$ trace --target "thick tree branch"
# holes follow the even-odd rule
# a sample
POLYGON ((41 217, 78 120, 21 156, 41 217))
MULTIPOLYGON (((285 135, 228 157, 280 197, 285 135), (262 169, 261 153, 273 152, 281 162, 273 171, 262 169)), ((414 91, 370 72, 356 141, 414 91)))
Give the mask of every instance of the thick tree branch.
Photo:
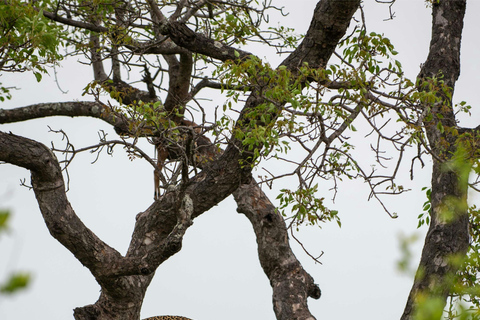
MULTIPOLYGON (((137 254, 133 254, 130 250, 125 259, 122 260, 122 263, 110 268, 108 276, 145 275, 153 273, 158 266, 180 250, 182 246, 183 237, 186 231, 192 224, 191 216, 193 212, 193 203, 189 196, 172 190, 170 195, 166 196, 169 200, 164 200, 177 209, 175 226, 161 237, 155 232, 146 233, 142 245, 149 246, 154 243, 159 247, 150 247, 147 254, 141 257, 137 254)), ((137 216, 137 220, 144 216, 158 217, 165 211, 154 205, 153 206, 137 216)), ((163 223, 166 221, 157 221, 156 223, 163 223)), ((170 225, 171 221, 166 224, 170 225)))
POLYGON ((252 55, 251 53, 237 48, 234 48, 195 32, 188 28, 185 24, 178 22, 168 22, 161 25, 160 29, 163 34, 169 36, 176 44, 193 52, 202 54, 221 61, 225 61, 230 60, 235 61, 244 59, 252 55))
POLYGON ((94 80, 100 82, 106 81, 109 78, 104 69, 103 62, 100 47, 100 40, 98 34, 92 33, 90 35, 90 58, 94 74, 94 80))
MULTIPOLYGON (((71 19, 60 16, 58 14, 42 10, 43 15, 47 18, 60 23, 82 29, 90 30, 91 31, 100 33, 104 32, 108 32, 109 30, 108 28, 100 26, 90 23, 71 19)), ((41 9, 37 9, 38 12, 41 9)))
POLYGON ((174 43, 171 39, 166 38, 166 39, 146 41, 143 42, 139 41, 131 40, 130 44, 123 45, 130 50, 135 54, 141 54, 139 55, 148 54, 164 54, 168 55, 169 54, 173 55, 174 54, 188 54, 189 52, 187 49, 180 47, 174 43))
POLYGON ((183 23, 175 21, 169 21, 163 14, 154 0, 147 0, 152 16, 152 18, 157 25, 158 29, 163 35, 168 36, 179 46, 187 49, 192 52, 203 54, 222 61, 242 59, 252 54, 242 50, 233 48, 205 36, 199 33, 196 33, 190 29, 183 23))
POLYGON ((302 42, 295 51, 286 58, 281 64, 290 67, 290 69, 295 70, 300 67, 306 62, 310 68, 323 68, 331 57, 339 41, 344 35, 353 15, 361 4, 359 0, 333 0, 329 1, 319 1, 314 11, 314 15, 306 35, 302 42))
POLYGON ((12 123, 54 116, 68 116, 73 117, 84 116, 98 118, 112 125, 118 134, 127 134, 129 131, 129 120, 120 114, 114 112, 107 106, 99 102, 75 101, 68 102, 61 102, 43 103, 11 109, 0 109, 0 124, 12 123))
POLYGON ((42 215, 51 234, 55 238, 74 254, 77 259, 92 271, 96 278, 109 269, 108 265, 115 264, 116 260, 121 259, 121 255, 102 241, 84 225, 75 213, 67 200, 63 178, 59 164, 53 153, 44 145, 32 140, 11 134, 0 132, 0 160, 28 169, 32 175, 32 184, 42 215))
POLYGON ((187 102, 190 86, 190 82, 193 65, 193 61, 191 53, 186 54, 180 54, 180 61, 174 56, 164 56, 169 66, 169 79, 168 94, 164 103, 164 107, 168 112, 176 114, 184 114, 184 107, 187 102))
POLYGON ((321 294, 320 288, 315 284, 313 279, 303 268, 293 253, 289 245, 287 229, 283 218, 256 183, 252 180, 249 184, 244 184, 233 193, 238 206, 237 211, 244 214, 251 221, 257 239, 259 258, 263 269, 270 281, 273 291, 273 301, 274 309, 277 319, 313 319, 308 309, 307 298, 319 299, 321 294))

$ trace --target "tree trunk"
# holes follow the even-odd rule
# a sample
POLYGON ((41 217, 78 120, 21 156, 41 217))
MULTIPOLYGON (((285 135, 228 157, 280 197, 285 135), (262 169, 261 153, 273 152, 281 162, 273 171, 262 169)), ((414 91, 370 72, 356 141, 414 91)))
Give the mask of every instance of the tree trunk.
POLYGON ((419 90, 425 90, 422 85, 434 77, 438 78, 443 77, 443 81, 450 89, 450 96, 441 91, 437 92, 440 102, 428 107, 432 116, 431 121, 425 121, 426 132, 433 161, 431 193, 430 225, 426 238, 415 280, 407 301, 402 320, 413 319, 417 305, 419 297, 438 299, 442 302, 444 306, 452 285, 452 278, 458 270, 458 262, 452 261, 456 258, 465 256, 469 243, 467 203, 467 181, 461 178, 462 174, 461 170, 450 162, 457 149, 457 143, 456 122, 451 99, 456 81, 460 73, 460 45, 466 4, 466 0, 442 0, 433 4, 432 13, 432 35, 429 54, 425 63, 419 75, 419 90))

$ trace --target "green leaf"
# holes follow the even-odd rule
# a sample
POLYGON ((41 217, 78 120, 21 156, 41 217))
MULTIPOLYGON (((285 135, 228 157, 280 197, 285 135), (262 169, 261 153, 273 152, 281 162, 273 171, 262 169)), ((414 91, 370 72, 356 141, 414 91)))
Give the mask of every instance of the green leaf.
POLYGON ((10 217, 10 213, 7 211, 0 211, 0 231, 1 231, 7 228, 7 224, 8 220, 10 217))
POLYGON ((34 72, 34 74, 38 83, 39 82, 42 80, 42 75, 38 72, 34 72))
POLYGON ((26 273, 19 273, 21 272, 14 274, 9 278, 5 284, 0 287, 0 292, 9 294, 13 293, 18 290, 26 288, 28 284, 30 281, 30 274, 26 273))
POLYGON ((438 122, 437 125, 437 129, 442 133, 444 133, 444 128, 441 122, 438 122))

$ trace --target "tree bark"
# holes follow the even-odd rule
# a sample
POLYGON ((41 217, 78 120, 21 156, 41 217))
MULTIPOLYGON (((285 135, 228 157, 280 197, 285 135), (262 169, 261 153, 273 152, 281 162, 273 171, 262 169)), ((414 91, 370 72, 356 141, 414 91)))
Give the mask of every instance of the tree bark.
POLYGON ((443 0, 433 4, 432 13, 432 35, 429 54, 426 61, 419 74, 420 90, 424 90, 421 85, 434 77, 443 77, 446 86, 451 88, 450 97, 439 91, 436 95, 441 98, 441 102, 431 106, 432 121, 425 121, 426 132, 433 161, 431 197, 430 223, 416 277, 407 301, 401 320, 413 319, 419 296, 440 299, 445 304, 452 285, 452 278, 458 270, 458 264, 452 259, 465 256, 469 244, 467 192, 467 181, 460 179, 461 173, 458 168, 447 165, 457 149, 457 135, 455 131, 456 121, 452 106, 453 89, 460 73, 460 45, 466 4, 466 0, 443 0), (439 126, 439 122, 444 129, 443 133, 439 126))

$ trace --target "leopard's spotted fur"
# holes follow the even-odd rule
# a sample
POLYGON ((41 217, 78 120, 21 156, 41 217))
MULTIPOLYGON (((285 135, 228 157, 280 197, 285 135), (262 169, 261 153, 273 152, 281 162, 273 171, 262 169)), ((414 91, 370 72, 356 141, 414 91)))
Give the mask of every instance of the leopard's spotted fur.
POLYGON ((142 320, 192 320, 190 319, 185 317, 179 316, 154 316, 156 317, 152 317, 144 319, 142 320))

